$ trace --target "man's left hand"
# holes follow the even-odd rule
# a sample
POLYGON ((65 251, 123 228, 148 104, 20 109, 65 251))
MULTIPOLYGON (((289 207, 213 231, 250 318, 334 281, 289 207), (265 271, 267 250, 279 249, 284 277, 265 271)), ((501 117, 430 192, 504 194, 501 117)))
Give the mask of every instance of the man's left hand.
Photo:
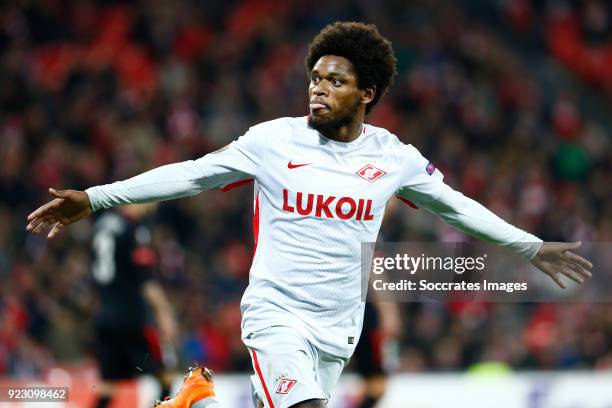
POLYGON ((582 242, 578 241, 573 243, 551 242, 544 242, 538 253, 530 262, 543 272, 551 277, 556 284, 565 290, 566 284, 561 280, 560 275, 564 275, 576 282, 580 284, 592 276, 591 271, 593 267, 592 263, 582 257, 571 251, 580 247, 582 242))

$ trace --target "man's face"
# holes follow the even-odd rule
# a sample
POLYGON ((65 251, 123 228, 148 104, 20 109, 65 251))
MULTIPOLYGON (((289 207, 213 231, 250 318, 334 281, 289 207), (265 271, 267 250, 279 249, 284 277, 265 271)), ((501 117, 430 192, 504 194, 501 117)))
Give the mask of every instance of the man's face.
POLYGON ((321 57, 314 66, 310 74, 309 96, 310 102, 310 126, 317 130, 330 129, 336 129, 351 122, 357 113, 363 92, 358 88, 357 77, 352 64, 348 59, 340 56, 327 55, 321 57))

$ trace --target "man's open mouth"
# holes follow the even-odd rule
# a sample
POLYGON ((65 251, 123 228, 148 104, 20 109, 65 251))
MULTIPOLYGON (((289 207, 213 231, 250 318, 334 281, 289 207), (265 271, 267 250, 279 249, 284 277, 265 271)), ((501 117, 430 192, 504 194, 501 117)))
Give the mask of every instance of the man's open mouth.
POLYGON ((328 109, 329 111, 329 107, 326 105, 322 103, 318 102, 311 102, 309 106, 312 111, 324 109, 328 109))

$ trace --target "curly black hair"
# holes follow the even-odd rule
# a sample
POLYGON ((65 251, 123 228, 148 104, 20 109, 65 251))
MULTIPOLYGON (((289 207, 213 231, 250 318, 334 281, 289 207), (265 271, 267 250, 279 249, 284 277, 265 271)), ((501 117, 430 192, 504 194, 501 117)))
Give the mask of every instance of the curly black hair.
POLYGON ((366 115, 373 108, 386 92, 393 82, 396 73, 396 59, 392 47, 391 42, 381 35, 375 25, 355 22, 336 22, 325 27, 310 43, 305 62, 309 74, 320 57, 327 55, 334 55, 346 58, 354 65, 360 90, 376 85, 376 93, 374 98, 366 107, 366 115))

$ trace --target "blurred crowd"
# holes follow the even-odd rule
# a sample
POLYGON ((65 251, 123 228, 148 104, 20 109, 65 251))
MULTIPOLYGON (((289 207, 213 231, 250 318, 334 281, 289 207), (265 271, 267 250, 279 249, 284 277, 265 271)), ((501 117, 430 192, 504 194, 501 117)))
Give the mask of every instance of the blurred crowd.
MULTIPOLYGON (((47 187, 80 189, 129 177, 154 166, 195 158, 221 147, 245 132, 251 124, 283 116, 307 115, 307 78, 303 62, 309 40, 325 25, 340 19, 373 22, 393 43, 400 71, 394 87, 366 120, 389 129, 405 142, 413 144, 444 173, 446 182, 488 207, 505 219, 548 240, 612 241, 612 157, 610 124, 587 105, 594 100, 606 101, 611 90, 612 10, 606 1, 456 1, 359 1, 189 0, 105 1, 18 0, 0 3, 0 375, 33 376, 53 364, 80 363, 91 355, 93 314, 97 305, 90 272, 90 222, 77 223, 53 243, 25 233, 25 216, 48 198, 47 187)), ((181 327, 179 350, 183 362, 203 361, 217 371, 247 371, 250 359, 241 343, 239 301, 247 282, 252 250, 252 189, 244 187, 229 192, 209 191, 193 198, 164 203, 158 211, 153 237, 159 260, 156 275, 168 292, 181 327)), ((404 327, 400 339, 400 370, 461 370, 483 361, 503 362, 516 369, 612 368, 612 304, 443 304, 401 304, 404 327)), ((388 241, 429 240, 462 241, 466 238, 430 215, 391 201, 380 237, 388 241)))

